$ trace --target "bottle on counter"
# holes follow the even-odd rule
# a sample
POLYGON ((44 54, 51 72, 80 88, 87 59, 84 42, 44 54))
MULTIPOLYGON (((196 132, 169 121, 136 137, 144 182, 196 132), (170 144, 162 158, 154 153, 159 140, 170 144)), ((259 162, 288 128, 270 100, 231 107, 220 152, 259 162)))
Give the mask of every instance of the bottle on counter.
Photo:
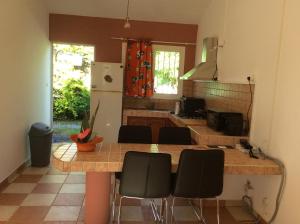
POLYGON ((174 111, 175 115, 178 115, 180 112, 180 101, 176 101, 175 106, 175 113, 174 111))

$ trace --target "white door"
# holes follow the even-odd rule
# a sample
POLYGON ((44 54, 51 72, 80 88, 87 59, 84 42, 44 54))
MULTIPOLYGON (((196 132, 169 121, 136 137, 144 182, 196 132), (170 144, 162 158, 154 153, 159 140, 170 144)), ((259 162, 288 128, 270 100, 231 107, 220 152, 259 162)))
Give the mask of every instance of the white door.
POLYGON ((93 62, 91 68, 92 73, 91 71, 92 76, 91 79, 91 90, 106 91, 123 91, 123 65, 120 63, 115 63, 97 62, 93 62))

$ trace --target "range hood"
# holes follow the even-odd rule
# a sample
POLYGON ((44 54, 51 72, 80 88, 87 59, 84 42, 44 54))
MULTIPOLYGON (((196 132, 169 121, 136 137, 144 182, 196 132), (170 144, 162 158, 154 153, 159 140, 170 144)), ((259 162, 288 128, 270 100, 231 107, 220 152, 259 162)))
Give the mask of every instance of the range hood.
POLYGON ((217 60, 218 42, 218 38, 216 37, 208 37, 203 40, 202 56, 201 60, 202 62, 186 73, 182 76, 181 75, 180 79, 185 80, 217 80, 217 60))

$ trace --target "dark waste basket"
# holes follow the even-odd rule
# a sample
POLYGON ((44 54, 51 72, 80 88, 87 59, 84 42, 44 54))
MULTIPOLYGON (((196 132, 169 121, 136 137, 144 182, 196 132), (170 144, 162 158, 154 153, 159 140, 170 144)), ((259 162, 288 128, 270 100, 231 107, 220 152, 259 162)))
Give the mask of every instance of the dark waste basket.
POLYGON ((53 131, 50 127, 45 124, 41 123, 34 123, 31 127, 29 133, 30 146, 31 158, 31 166, 36 166, 40 167, 49 165, 50 161, 51 150, 52 142, 52 137, 53 131))

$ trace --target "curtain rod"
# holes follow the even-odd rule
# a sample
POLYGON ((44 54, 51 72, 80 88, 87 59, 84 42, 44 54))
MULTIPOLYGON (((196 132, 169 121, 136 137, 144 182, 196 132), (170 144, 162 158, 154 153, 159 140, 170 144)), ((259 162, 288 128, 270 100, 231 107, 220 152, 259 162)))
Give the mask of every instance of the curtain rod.
MULTIPOLYGON (((183 45, 196 45, 196 43, 182 42, 175 42, 159 41, 149 41, 152 43, 170 44, 183 45)), ((111 39, 116 40, 126 41, 130 40, 134 41, 138 41, 138 39, 129 38, 115 37, 111 37, 111 39)))

